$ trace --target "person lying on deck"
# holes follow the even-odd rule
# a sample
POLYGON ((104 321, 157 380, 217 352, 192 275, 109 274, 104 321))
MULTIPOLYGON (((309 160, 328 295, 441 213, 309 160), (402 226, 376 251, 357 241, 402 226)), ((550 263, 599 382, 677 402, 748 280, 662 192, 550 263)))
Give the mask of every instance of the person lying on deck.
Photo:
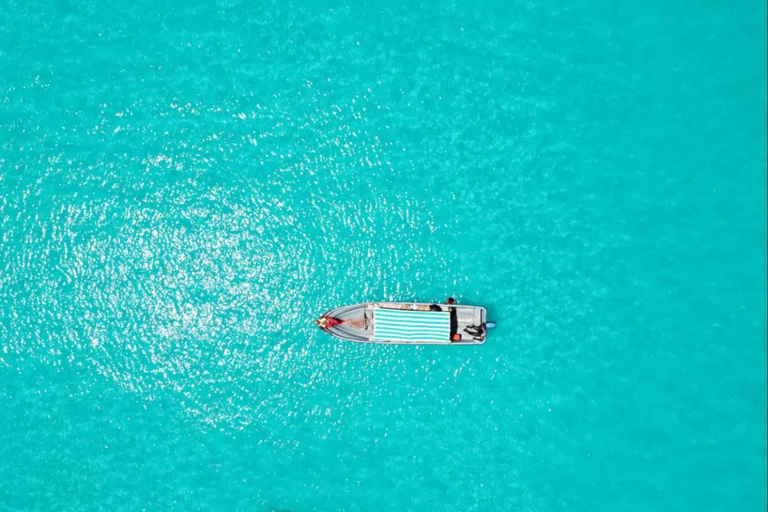
POLYGON ((464 328, 464 331, 468 333, 470 336, 477 337, 482 337, 485 333, 485 325, 481 324, 480 326, 470 325, 464 328))
POLYGON ((313 322, 322 329, 327 329, 343 324, 355 328, 365 328, 365 318, 363 317, 347 319, 339 319, 329 316, 323 316, 313 322))
POLYGON ((330 316, 323 316, 316 320, 315 319, 315 324, 319 326, 321 329, 325 329, 333 327, 340 324, 344 323, 344 320, 340 320, 330 316))

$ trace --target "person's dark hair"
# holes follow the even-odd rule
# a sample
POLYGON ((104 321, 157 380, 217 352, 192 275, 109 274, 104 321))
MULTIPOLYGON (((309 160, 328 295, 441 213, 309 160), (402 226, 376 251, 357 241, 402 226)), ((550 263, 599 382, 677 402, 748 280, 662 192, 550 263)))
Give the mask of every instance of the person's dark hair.
POLYGON ((431 304, 429 307, 429 310, 432 311, 442 311, 442 309, 439 305, 435 304, 431 304))
POLYGON ((452 297, 449 297, 446 301, 447 304, 456 304, 456 300, 452 297))

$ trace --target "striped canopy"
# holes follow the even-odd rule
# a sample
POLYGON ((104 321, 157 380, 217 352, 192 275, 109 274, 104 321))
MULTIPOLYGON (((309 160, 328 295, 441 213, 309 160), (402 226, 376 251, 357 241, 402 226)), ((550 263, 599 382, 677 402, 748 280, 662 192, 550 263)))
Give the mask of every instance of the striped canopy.
POLYGON ((422 341, 449 342, 450 334, 450 312, 420 311, 376 308, 374 312, 374 332, 373 341, 422 341))

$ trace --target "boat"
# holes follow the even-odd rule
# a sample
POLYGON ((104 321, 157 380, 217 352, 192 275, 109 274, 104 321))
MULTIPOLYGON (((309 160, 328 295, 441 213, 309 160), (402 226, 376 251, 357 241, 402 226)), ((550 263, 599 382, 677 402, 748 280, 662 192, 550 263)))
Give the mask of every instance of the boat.
POLYGON ((314 323, 325 332, 343 340, 368 343, 396 344, 476 345, 485 343, 488 329, 495 327, 495 323, 486 321, 486 308, 468 305, 407 302, 368 302, 328 310, 314 323))

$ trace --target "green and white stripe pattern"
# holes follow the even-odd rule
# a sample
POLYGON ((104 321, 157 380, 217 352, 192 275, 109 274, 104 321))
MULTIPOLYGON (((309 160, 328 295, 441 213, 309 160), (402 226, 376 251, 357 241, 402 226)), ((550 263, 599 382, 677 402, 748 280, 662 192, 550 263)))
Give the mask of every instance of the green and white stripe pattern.
POLYGON ((373 341, 421 341, 448 342, 450 337, 450 317, 448 312, 419 311, 408 310, 380 309, 376 308, 374 312, 374 332, 373 341))

